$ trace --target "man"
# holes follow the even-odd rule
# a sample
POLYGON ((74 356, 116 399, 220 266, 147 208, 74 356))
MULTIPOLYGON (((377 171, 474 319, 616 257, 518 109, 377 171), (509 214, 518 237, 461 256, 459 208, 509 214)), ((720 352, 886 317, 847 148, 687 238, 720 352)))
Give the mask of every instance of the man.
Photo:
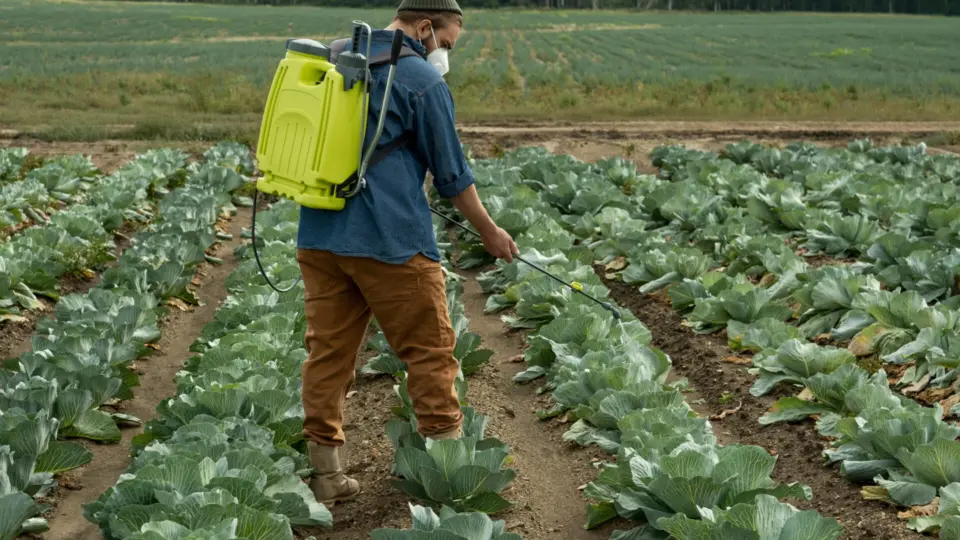
MULTIPOLYGON (((408 386, 422 435, 435 439, 459 438, 462 416, 453 383, 459 367, 453 355, 455 337, 446 307, 445 282, 423 183, 428 170, 439 196, 449 198, 482 236, 485 247, 492 255, 510 261, 518 249, 509 234, 494 224, 480 201, 455 129, 453 100, 442 76, 447 70, 446 51, 453 49, 462 30, 462 12, 455 0, 403 0, 392 24, 386 30, 372 32, 371 56, 389 50, 396 28, 405 32, 405 44, 419 54, 399 59, 381 147, 404 135, 409 142, 368 170, 366 187, 339 212, 302 208, 297 255, 303 275, 307 322, 306 347, 310 356, 303 367, 304 432, 308 440, 311 461, 317 472, 310 485, 318 500, 328 505, 353 498, 360 492, 358 482, 343 475, 337 450, 345 441, 342 429, 344 398, 355 380, 355 362, 372 316, 376 318, 395 353, 408 365, 408 386)), ((387 66, 372 67, 369 124, 375 126, 385 89, 387 66)), ((375 130, 367 130, 367 145, 375 130)))

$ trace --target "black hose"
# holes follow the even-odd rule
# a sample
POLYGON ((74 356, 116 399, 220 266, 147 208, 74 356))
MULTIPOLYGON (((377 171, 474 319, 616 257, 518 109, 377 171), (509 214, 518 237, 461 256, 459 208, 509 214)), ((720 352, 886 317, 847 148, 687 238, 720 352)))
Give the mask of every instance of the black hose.
POLYGON ((251 228, 251 236, 254 255, 259 270, 266 283, 275 291, 281 294, 288 292, 294 289, 302 279, 301 274, 292 285, 285 289, 281 289, 270 280, 261 262, 258 251, 256 233, 256 218, 257 208, 258 190, 254 189, 253 198, 253 204, 251 228))

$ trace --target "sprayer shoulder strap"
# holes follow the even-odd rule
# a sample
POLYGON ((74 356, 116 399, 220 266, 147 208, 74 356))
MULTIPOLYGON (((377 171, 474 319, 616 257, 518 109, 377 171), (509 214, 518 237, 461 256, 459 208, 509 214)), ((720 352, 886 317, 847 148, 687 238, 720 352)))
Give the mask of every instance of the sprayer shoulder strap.
MULTIPOLYGON (((373 151, 368 164, 368 170, 383 160, 391 153, 396 150, 406 147, 410 141, 410 133, 404 132, 398 137, 386 144, 379 146, 373 151)), ((359 180, 358 171, 356 171, 344 182, 336 187, 336 195, 342 197, 344 193, 352 192, 359 180)))
MULTIPOLYGON (((394 151, 406 147, 410 141, 410 134, 405 132, 390 142, 374 149, 368 164, 368 168, 372 168, 394 151)), ((342 197, 344 193, 348 193, 354 190, 359 179, 357 170, 346 181, 336 187, 336 195, 342 197)), ((345 50, 350 43, 351 39, 341 39, 331 42, 331 61, 335 63, 339 54, 345 50)), ((373 55, 370 59, 370 66, 380 65, 389 63, 390 57, 390 52, 388 48, 383 53, 373 55)), ((414 56, 423 59, 421 55, 409 47, 404 45, 400 51, 399 58, 414 56)))
MULTIPOLYGON (((339 54, 345 50, 351 41, 350 39, 345 38, 331 42, 331 61, 335 63, 339 54)), ((381 53, 372 55, 370 59, 370 65, 374 66, 388 63, 390 59, 390 51, 389 48, 381 53)), ((405 45, 401 47, 400 53, 398 58, 403 58, 413 56, 422 58, 421 55, 408 46, 405 45)))

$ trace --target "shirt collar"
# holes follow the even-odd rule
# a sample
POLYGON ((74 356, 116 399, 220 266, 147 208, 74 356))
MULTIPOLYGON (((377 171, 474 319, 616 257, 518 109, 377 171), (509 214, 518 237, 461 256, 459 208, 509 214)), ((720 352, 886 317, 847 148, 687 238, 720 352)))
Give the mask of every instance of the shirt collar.
MULTIPOLYGON (((372 44, 376 45, 385 44, 392 44, 394 33, 394 31, 386 30, 374 30, 372 34, 372 44)), ((407 35, 404 35, 404 45, 410 48, 416 52, 422 57, 425 57, 427 53, 425 48, 421 43, 407 35)))

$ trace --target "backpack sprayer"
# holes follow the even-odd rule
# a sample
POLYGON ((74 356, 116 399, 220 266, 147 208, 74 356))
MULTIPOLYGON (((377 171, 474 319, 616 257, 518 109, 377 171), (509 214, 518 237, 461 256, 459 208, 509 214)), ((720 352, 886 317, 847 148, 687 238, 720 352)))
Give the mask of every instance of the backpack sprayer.
MULTIPOLYGON (((378 147, 390 102, 390 91, 394 80, 397 62, 402 57, 420 55, 403 44, 403 32, 396 29, 389 54, 370 55, 372 31, 369 25, 361 21, 354 21, 352 39, 333 42, 330 47, 311 39, 289 39, 286 45, 286 55, 277 68, 265 106, 256 154, 263 177, 257 181, 253 197, 251 233, 254 257, 266 284, 279 293, 291 291, 303 276, 283 290, 270 280, 260 260, 256 236, 257 193, 262 192, 290 199, 308 208, 336 211, 342 210, 347 201, 365 188, 367 170, 407 142, 403 136, 383 147, 378 147), (384 94, 373 139, 364 152, 369 104, 371 66, 390 64, 384 94), (365 54, 361 54, 360 49, 364 30, 367 37, 365 54)), ((601 301, 583 290, 582 283, 568 282, 519 256, 515 258, 605 308, 620 322, 621 315, 611 304, 601 301)), ((481 235, 432 208, 433 213, 477 237, 481 235)))

